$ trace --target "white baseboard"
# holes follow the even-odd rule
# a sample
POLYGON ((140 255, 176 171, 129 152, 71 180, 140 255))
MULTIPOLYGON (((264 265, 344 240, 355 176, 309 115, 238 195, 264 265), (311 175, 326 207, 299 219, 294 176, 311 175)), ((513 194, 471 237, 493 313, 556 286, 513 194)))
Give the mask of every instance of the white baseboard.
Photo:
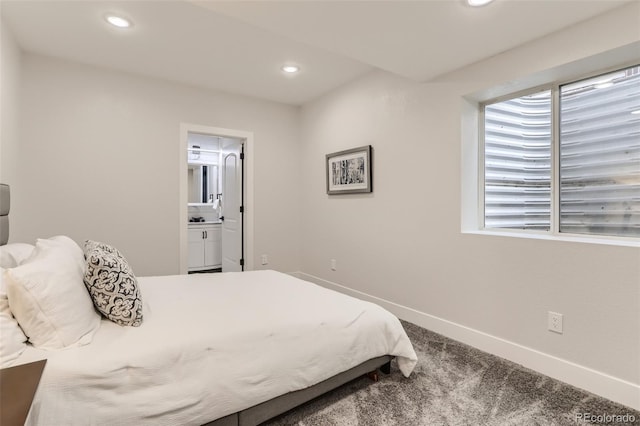
POLYGON ((303 272, 299 271, 290 274, 299 278, 346 294, 358 298, 378 304, 400 318, 450 338, 511 361, 561 381, 640 411, 640 385, 623 380, 589 368, 489 334, 398 304, 385 300, 303 272))

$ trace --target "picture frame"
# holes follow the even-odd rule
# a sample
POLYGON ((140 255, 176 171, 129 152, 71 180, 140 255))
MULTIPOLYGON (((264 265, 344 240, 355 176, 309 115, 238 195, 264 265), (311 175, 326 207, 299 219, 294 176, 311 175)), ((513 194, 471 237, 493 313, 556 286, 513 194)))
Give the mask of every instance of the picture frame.
POLYGON ((326 187, 328 195, 364 193, 368 193, 372 192, 372 145, 367 145, 359 147, 332 153, 326 155, 326 187))

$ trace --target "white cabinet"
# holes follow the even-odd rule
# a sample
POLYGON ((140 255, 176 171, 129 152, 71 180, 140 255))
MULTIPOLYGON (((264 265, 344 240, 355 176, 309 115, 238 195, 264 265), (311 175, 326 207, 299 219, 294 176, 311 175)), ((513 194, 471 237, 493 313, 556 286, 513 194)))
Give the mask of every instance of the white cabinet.
POLYGON ((188 271, 194 271, 219 268, 222 262, 221 245, 221 224, 206 224, 192 225, 190 224, 188 230, 188 271))

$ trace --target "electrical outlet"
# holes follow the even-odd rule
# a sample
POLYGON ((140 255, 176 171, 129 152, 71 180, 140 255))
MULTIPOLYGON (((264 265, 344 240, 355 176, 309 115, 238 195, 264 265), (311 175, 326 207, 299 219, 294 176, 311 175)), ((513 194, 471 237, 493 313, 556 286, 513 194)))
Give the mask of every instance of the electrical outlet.
POLYGON ((268 255, 264 254, 262 255, 261 256, 261 265, 267 265, 268 263, 268 255))
POLYGON ((561 334, 563 333, 563 315, 559 313, 548 311, 548 330, 554 332, 561 334))
POLYGON ((331 259, 331 270, 336 271, 337 269, 337 264, 336 259, 331 259))

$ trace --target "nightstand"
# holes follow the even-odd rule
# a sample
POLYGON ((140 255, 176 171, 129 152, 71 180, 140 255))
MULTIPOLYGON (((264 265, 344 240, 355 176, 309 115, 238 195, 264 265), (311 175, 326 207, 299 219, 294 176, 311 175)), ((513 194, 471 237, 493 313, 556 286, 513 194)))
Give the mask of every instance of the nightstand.
POLYGON ((0 369, 0 425, 5 426, 24 426, 28 414, 44 368, 47 360, 41 360, 35 362, 2 369, 0 369))

